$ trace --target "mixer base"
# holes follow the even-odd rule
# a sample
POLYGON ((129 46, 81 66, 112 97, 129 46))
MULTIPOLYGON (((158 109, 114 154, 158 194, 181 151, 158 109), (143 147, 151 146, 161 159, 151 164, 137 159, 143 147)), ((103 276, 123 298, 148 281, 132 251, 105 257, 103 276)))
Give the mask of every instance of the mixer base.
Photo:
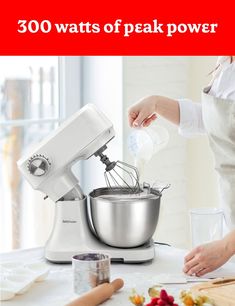
POLYGON ((154 258, 155 251, 154 243, 152 239, 150 241, 139 247, 131 248, 118 248, 109 246, 99 240, 90 229, 88 225, 88 221, 86 206, 87 208, 87 200, 85 196, 82 200, 70 201, 58 201, 56 204, 56 208, 53 229, 45 247, 45 258, 51 262, 58 263, 70 263, 73 256, 79 253, 85 253, 96 252, 109 254, 113 262, 133 263, 137 263, 149 261, 154 258))
POLYGON ((107 252, 111 254, 111 260, 112 262, 133 263, 140 263, 149 261, 153 260, 155 256, 155 252, 154 243, 152 239, 150 241, 143 245, 139 247, 127 249, 119 249, 111 247, 107 248, 107 252))
MULTIPOLYGON (((133 248, 128 249, 116 248, 109 246, 97 241, 96 245, 94 250, 86 250, 86 252, 93 252, 106 253, 110 255, 112 262, 127 263, 125 264, 132 263, 141 263, 153 260, 155 256, 155 249, 153 240, 151 239, 150 241, 143 245, 139 247, 133 248)), ((45 256, 48 261, 55 263, 70 263, 73 256, 79 252, 77 251, 61 251, 63 252, 50 251, 46 249, 45 252, 45 256)))

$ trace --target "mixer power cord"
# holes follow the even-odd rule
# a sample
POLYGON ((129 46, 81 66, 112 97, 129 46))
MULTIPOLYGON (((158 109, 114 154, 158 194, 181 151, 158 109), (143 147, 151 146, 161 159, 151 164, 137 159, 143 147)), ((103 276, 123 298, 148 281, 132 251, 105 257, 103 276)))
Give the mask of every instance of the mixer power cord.
POLYGON ((167 243, 160 242, 154 241, 154 244, 157 245, 163 245, 171 247, 171 245, 167 243))

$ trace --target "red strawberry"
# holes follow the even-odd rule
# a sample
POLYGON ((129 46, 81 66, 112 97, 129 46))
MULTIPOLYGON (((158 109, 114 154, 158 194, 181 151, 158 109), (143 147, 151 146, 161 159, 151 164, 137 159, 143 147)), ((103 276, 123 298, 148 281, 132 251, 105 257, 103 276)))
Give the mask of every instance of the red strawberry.
POLYGON ((168 302, 168 295, 166 291, 167 290, 162 289, 160 292, 160 299, 165 301, 168 302))
POLYGON ((157 305, 159 298, 157 297, 153 297, 151 300, 151 305, 153 306, 157 305))
POLYGON ((167 304, 164 300, 160 299, 158 300, 158 304, 156 305, 161 306, 166 306, 167 304))
POLYGON ((174 300, 174 297, 170 295, 168 295, 168 302, 171 304, 173 304, 174 300))

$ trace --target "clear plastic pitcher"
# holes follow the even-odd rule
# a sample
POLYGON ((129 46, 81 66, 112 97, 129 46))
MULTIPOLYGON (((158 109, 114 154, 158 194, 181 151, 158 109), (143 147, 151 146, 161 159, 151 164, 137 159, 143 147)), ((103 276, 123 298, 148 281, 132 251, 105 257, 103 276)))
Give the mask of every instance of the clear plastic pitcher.
POLYGON ((130 152, 134 157, 135 161, 135 165, 138 169, 141 175, 144 170, 145 165, 148 163, 153 156, 155 154, 164 148, 167 144, 169 140, 169 134, 166 128, 154 122, 148 127, 143 127, 134 129, 130 134, 128 138, 128 147, 130 152))

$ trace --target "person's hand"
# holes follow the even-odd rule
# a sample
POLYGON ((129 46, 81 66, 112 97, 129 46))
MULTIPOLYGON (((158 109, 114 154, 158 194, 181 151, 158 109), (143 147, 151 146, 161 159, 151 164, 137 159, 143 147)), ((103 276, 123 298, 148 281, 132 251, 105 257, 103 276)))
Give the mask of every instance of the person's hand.
POLYGON ((214 270, 218 268, 224 264, 231 256, 228 251, 224 239, 201 245, 195 248, 185 257, 184 266, 183 270, 185 274, 192 275, 201 276, 214 270))
POLYGON ((149 96, 147 97, 142 99, 135 104, 128 110, 128 114, 129 124, 132 127, 138 127, 142 126, 146 127, 150 125, 152 121, 153 121, 157 118, 156 111, 156 106, 157 96, 149 96))

